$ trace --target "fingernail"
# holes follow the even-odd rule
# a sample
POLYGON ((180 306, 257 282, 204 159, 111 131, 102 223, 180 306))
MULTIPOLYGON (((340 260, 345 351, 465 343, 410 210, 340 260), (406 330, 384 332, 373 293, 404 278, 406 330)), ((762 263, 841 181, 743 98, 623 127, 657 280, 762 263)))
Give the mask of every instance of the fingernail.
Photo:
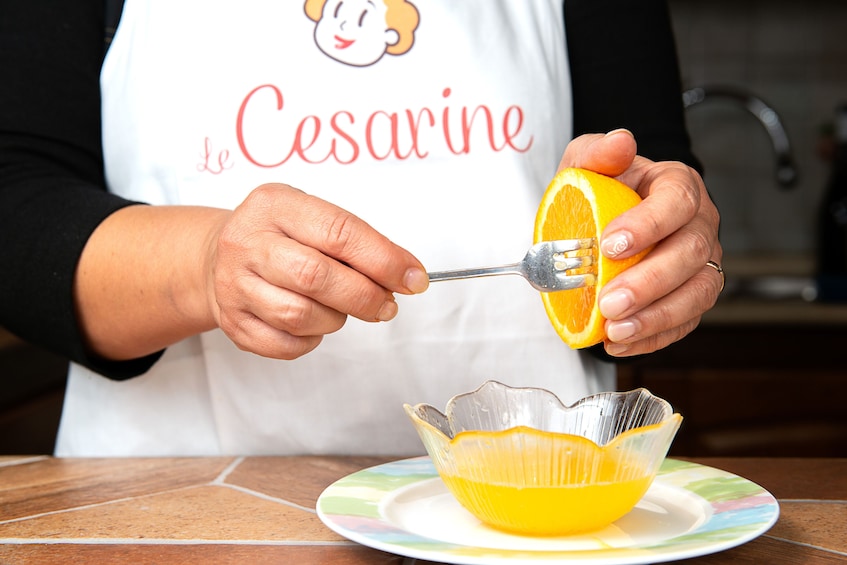
POLYGON ((405 273, 404 282, 407 289, 416 294, 426 291, 429 285, 429 279, 427 274, 420 269, 412 268, 405 273))
POLYGON ((599 304, 600 310, 603 316, 608 319, 615 319, 631 308, 634 302, 633 298, 629 292, 624 290, 614 291, 605 295, 600 299, 599 304))
POLYGON ((388 300, 381 306, 378 312, 376 317, 378 321, 386 322, 394 318, 398 311, 398 306, 394 300, 388 300))
POLYGON ((607 338, 613 342, 622 342, 636 334, 636 325, 633 321, 625 320, 627 321, 611 322, 607 328, 607 338))
POLYGON ((619 232, 610 235, 604 238, 601 243, 601 252, 607 257, 614 258, 625 252, 630 246, 630 235, 624 232, 619 232))
POLYGON ((605 345, 605 349, 608 354, 613 355, 619 355, 625 353, 629 348, 629 346, 625 344, 617 343, 612 342, 605 345))
POLYGON ((605 137, 607 137, 618 134, 619 133, 625 133, 634 138, 634 136, 631 131, 625 128, 617 128, 619 129, 612 130, 605 134, 605 137))

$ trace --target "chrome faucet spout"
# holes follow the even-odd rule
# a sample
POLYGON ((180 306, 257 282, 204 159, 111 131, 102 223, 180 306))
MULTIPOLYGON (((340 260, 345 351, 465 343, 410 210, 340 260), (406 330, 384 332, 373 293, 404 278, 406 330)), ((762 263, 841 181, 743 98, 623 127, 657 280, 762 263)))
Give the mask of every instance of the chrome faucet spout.
POLYGON ((770 138, 776 157, 776 178, 781 187, 790 187, 794 185, 798 176, 797 168, 791 153, 791 149, 787 133, 777 112, 760 98, 745 90, 735 87, 703 86, 691 88, 683 93, 683 104, 686 109, 713 98, 730 100, 741 105, 752 114, 765 128, 770 138))

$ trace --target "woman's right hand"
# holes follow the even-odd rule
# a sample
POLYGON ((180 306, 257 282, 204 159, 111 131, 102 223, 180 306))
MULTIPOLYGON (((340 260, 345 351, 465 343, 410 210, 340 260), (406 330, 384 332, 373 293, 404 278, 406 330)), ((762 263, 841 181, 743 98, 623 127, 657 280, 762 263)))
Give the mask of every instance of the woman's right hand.
POLYGON ((428 287, 428 279, 422 264, 408 252, 392 243, 361 219, 334 205, 284 184, 267 184, 256 188, 220 227, 210 245, 208 268, 208 301, 216 323, 239 348, 268 357, 290 359, 304 355, 318 346, 324 335, 337 331, 343 326, 348 315, 370 322, 389 321, 398 313, 393 293, 410 294, 422 292, 428 287))
POLYGON ((79 323, 91 352, 104 359, 123 360, 149 355, 189 336, 220 327, 238 348, 271 358, 294 359, 316 348, 324 335, 341 329, 348 315, 368 321, 388 321, 398 313, 393 293, 412 294, 425 291, 429 280, 420 262, 353 214, 285 184, 266 184, 255 189, 234 211, 196 206, 130 206, 117 211, 104 220, 87 241, 76 274, 74 295, 79 323))

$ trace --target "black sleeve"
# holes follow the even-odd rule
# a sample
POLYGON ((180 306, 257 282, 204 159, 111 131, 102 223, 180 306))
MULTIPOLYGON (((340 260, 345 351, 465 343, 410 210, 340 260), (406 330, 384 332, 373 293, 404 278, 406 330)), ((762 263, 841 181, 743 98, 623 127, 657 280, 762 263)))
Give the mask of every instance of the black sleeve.
POLYGON ((565 20, 568 51, 573 88, 574 136, 586 133, 604 133, 623 126, 634 133, 640 154, 656 161, 681 161, 701 172, 701 165, 692 152, 685 122, 676 46, 666 0, 565 0, 565 20))
MULTIPOLYGON (((574 137, 586 133, 602 133, 623 127, 633 132, 638 145, 638 153, 655 161, 681 161, 702 173, 702 166, 692 152, 685 122, 681 83, 676 48, 668 6, 665 0, 564 0, 567 46, 572 82, 574 137)), ((600 344, 587 349, 589 353, 604 360, 617 363, 631 361, 644 356, 621 358, 609 356, 600 344)))
POLYGON ((93 357, 87 352, 77 322, 73 297, 74 271, 89 235, 106 216, 132 203, 106 192, 103 171, 100 123, 99 73, 104 53, 104 9, 103 0, 26 0, 0 0, 0 66, 3 75, 0 81, 0 263, 0 324, 19 336, 113 378, 124 378, 145 372, 160 354, 129 362, 111 362, 93 357))

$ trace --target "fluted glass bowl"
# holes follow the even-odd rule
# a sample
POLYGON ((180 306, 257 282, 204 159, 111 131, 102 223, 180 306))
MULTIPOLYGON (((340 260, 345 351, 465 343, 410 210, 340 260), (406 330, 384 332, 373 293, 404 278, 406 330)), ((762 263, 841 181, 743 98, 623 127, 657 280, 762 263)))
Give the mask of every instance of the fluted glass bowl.
POLYGON ((629 512, 647 491, 668 451, 682 420, 666 401, 643 389, 595 394, 566 407, 552 392, 538 388, 513 388, 495 381, 488 381, 475 391, 455 396, 448 403, 444 414, 428 404, 403 405, 441 478, 458 502, 484 523, 498 529, 520 534, 549 536, 575 534, 603 528, 629 512))

